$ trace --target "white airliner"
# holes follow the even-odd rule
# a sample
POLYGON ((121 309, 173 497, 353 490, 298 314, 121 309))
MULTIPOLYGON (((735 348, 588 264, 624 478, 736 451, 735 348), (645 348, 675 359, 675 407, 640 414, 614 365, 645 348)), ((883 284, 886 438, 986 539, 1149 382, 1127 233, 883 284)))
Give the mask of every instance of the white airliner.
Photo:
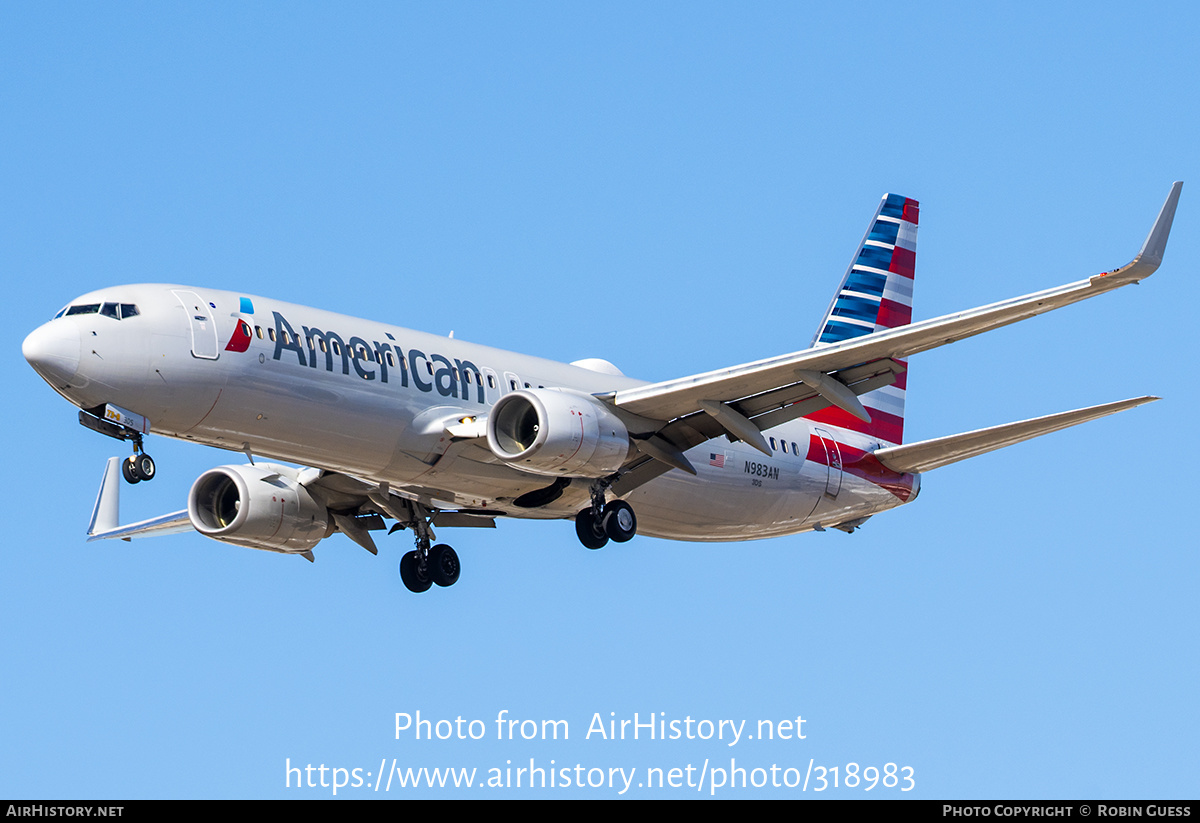
POLYGON ((836 528, 850 533, 874 514, 915 500, 925 471, 1155 400, 1141 397, 916 443, 902 443, 907 357, 1137 282, 1155 272, 1162 260, 1182 185, 1176 181, 1141 251, 1130 264, 1074 283, 936 319, 910 322, 919 204, 901 196, 885 195, 808 350, 659 383, 636 381, 602 359, 564 364, 256 296, 177 285, 127 285, 95 291, 77 298, 24 340, 23 356, 54 389, 79 408, 80 423, 133 445, 133 456, 108 460, 88 532, 90 541, 195 530, 216 540, 309 558, 319 541, 338 531, 375 554, 371 530, 411 528, 417 546, 400 560, 401 580, 413 592, 454 584, 461 568, 453 548, 435 544, 434 527, 493 527, 498 517, 574 519, 580 541, 592 550, 639 533, 680 540, 733 541, 836 528), (133 484, 154 477, 154 462, 142 449, 149 432, 244 453, 251 463, 213 468, 194 481, 184 510, 131 525, 118 524, 118 474, 133 484), (255 460, 255 456, 311 466, 300 468, 255 460))

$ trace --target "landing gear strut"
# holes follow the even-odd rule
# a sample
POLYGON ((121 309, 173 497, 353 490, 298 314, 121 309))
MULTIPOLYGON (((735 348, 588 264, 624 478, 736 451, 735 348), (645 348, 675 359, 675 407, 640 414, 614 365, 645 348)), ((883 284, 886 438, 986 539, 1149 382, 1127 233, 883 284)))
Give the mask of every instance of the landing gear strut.
POLYGON ((425 592, 434 584, 443 587, 449 587, 459 580, 461 565, 455 549, 445 544, 431 545, 435 537, 431 526, 433 515, 417 503, 410 503, 414 518, 402 525, 411 526, 416 534, 415 540, 416 548, 404 554, 399 565, 400 576, 406 588, 415 593, 425 592))
POLYGON ((601 549, 610 539, 616 542, 626 542, 636 534, 637 526, 636 516, 631 506, 621 499, 605 503, 606 484, 599 482, 591 487, 592 506, 579 512, 575 519, 577 535, 583 545, 590 549, 601 549))

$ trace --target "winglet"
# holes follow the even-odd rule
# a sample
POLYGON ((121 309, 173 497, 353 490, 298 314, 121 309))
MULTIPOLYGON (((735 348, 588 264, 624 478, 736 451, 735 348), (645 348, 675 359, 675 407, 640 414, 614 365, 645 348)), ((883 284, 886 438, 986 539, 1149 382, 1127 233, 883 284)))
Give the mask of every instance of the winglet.
POLYGON ((1175 181, 1156 221, 1139 254, 1137 259, 1158 264, 1162 262, 1168 237, 1171 229, 1182 186, 1182 181, 1175 181))
POLYGON ((110 457, 107 462, 87 532, 87 542, 108 539, 128 540, 135 537, 153 536, 185 532, 193 529, 186 509, 124 526, 119 523, 119 493, 121 482, 121 457, 110 457))
POLYGON ((119 507, 120 465, 121 457, 110 457, 107 462, 87 532, 89 536, 116 529, 119 525, 119 507))
POLYGON ((1092 286, 1109 285, 1114 287, 1141 280, 1154 273, 1163 261, 1165 250, 1183 183, 1177 180, 1173 185, 1148 236, 1139 253, 1132 262, 1115 270, 1091 277, 1092 286))

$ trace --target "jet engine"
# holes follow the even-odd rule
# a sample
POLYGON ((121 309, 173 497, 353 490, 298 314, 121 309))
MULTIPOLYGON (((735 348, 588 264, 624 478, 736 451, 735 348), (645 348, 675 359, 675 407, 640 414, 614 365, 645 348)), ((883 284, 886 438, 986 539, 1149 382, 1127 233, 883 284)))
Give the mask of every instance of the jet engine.
POLYGON ((328 511, 298 480, 299 471, 293 468, 268 464, 217 467, 202 474, 193 484, 188 497, 188 515, 195 529, 208 537, 246 547, 286 553, 299 553, 310 550, 331 531, 328 511))
POLYGON ((494 406, 487 421, 487 442, 494 454, 514 467, 534 474, 556 476, 603 477, 617 470, 625 461, 630 448, 630 440, 626 426, 609 407, 592 396, 579 392, 557 389, 530 389, 505 394, 494 406))

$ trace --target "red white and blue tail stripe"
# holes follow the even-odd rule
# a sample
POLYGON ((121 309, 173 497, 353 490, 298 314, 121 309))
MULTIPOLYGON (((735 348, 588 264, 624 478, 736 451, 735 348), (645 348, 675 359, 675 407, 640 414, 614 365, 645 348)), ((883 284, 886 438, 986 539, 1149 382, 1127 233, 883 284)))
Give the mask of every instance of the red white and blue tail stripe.
MULTIPOLYGON (((813 341, 814 346, 839 342, 882 330, 910 324, 912 317, 912 300, 919 207, 916 200, 888 193, 883 198, 813 341)), ((902 443, 906 374, 899 374, 895 384, 863 395, 859 398, 873 419, 867 424, 837 408, 831 407, 808 416, 812 420, 863 432, 891 443, 902 443)))

